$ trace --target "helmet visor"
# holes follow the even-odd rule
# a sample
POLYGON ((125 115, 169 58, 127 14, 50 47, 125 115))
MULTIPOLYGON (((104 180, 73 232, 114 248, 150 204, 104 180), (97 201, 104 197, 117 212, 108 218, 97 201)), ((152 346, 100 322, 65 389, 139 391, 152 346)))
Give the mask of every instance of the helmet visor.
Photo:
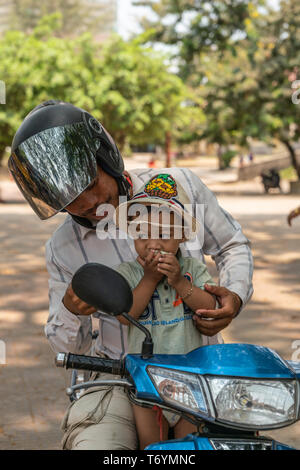
POLYGON ((96 151, 96 143, 89 133, 84 123, 80 122, 58 127, 47 129, 29 138, 19 145, 11 155, 9 162, 9 168, 20 190, 38 216, 42 219, 46 219, 56 214, 77 198, 91 183, 95 179, 97 174, 96 151))

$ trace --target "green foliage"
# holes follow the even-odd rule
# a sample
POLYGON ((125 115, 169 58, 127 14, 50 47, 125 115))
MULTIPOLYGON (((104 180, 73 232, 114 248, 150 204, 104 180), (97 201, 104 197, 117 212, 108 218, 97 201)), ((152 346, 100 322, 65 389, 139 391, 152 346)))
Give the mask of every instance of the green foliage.
POLYGON ((300 180, 300 166, 297 161, 291 143, 300 139, 300 129, 299 125, 300 115, 300 107, 292 101, 292 84, 297 78, 299 72, 300 52, 300 3, 296 0, 281 0, 279 11, 272 11, 271 9, 254 24, 259 39, 252 48, 254 52, 251 61, 251 70, 255 77, 256 87, 253 87, 252 100, 245 109, 249 114, 252 110, 253 122, 258 128, 258 136, 265 139, 270 138, 280 140, 289 151, 293 165, 300 180))
POLYGON ((300 139, 300 106, 292 102, 292 83, 299 78, 300 48, 300 5, 298 0, 280 0, 279 8, 273 9, 270 2, 256 1, 240 1, 236 0, 210 2, 193 0, 159 0, 157 1, 136 1, 137 4, 148 5, 157 16, 157 21, 145 21, 144 25, 151 28, 153 40, 177 46, 175 54, 180 67, 179 71, 185 82, 197 90, 197 96, 201 98, 206 121, 199 126, 198 136, 225 147, 234 143, 246 147, 249 137, 267 141, 281 140, 289 151, 293 165, 300 180, 300 166, 297 161, 291 142, 300 139))
POLYGON ((294 167, 291 166, 289 167, 279 171, 280 177, 282 179, 288 180, 290 181, 295 180, 296 182, 297 178, 297 175, 294 167))
POLYGON ((223 164, 223 168, 229 168, 230 166, 231 160, 236 156, 237 152, 232 150, 228 150, 223 153, 222 153, 221 157, 223 164))
POLYGON ((150 48, 142 47, 137 40, 126 43, 116 36, 105 45, 101 53, 101 72, 98 85, 102 90, 100 94, 97 88, 91 89, 89 95, 92 99, 95 107, 99 113, 99 117, 121 145, 127 138, 136 145, 152 142, 163 142, 166 131, 175 130, 181 121, 181 104, 186 94, 185 87, 179 78, 169 72, 160 54, 156 53, 150 48))
POLYGON ((242 38, 249 34, 253 36, 253 31, 251 27, 251 19, 256 10, 257 6, 265 2, 258 0, 247 1, 243 0, 216 0, 212 1, 198 0, 135 0, 134 5, 148 6, 154 16, 142 20, 143 29, 152 31, 152 40, 162 42, 166 44, 177 46, 177 53, 181 59, 181 74, 184 78, 188 77, 197 66, 199 57, 204 53, 218 52, 220 55, 229 49, 235 55, 235 44, 242 38))
POLYGON ((151 49, 141 45, 138 39, 127 43, 117 36, 113 37, 108 43, 101 45, 94 43, 90 35, 86 34, 72 40, 55 37, 50 32, 59 27, 59 17, 54 15, 43 19, 31 34, 16 31, 7 33, 0 41, 1 78, 6 84, 6 105, 0 105, 0 153, 11 144, 13 136, 26 114, 40 102, 50 99, 58 99, 70 102, 89 111, 102 121, 122 149, 131 143, 138 144, 153 142, 163 142, 167 130, 176 131, 185 122, 187 113, 183 117, 182 103, 187 94, 186 88, 180 79, 169 71, 162 58, 151 49))

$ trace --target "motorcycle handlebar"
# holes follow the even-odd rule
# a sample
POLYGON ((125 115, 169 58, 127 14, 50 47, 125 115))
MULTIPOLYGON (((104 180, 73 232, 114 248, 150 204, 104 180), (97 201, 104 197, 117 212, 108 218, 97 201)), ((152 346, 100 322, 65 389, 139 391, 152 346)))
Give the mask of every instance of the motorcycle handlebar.
POLYGON ((57 367, 61 367, 76 369, 87 370, 92 371, 103 372, 121 376, 125 375, 124 362, 120 360, 116 360, 97 357, 81 355, 74 354, 68 353, 58 353, 56 356, 55 363, 57 367))

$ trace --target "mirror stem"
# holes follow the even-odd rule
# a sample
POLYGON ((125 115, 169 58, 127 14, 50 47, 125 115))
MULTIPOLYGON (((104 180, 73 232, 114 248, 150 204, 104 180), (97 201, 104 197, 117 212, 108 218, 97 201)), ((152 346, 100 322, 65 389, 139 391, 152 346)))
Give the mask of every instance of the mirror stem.
POLYGON ((132 317, 126 313, 125 312, 121 314, 121 315, 138 328, 144 333, 146 337, 142 345, 142 352, 141 354, 143 359, 147 359, 153 356, 153 341, 151 335, 151 333, 142 325, 138 322, 132 317))

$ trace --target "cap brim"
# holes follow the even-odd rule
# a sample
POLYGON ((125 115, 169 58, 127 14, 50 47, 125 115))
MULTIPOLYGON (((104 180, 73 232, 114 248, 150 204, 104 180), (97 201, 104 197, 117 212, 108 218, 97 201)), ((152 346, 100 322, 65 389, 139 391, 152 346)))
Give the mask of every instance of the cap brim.
POLYGON ((168 201, 162 201, 160 197, 158 202, 153 198, 143 198, 142 201, 138 199, 131 200, 121 204, 116 208, 115 215, 115 224, 124 231, 126 231, 129 223, 139 224, 146 223, 151 223, 152 226, 169 227, 169 223, 166 224, 155 221, 149 221, 149 214, 143 210, 140 212, 137 206, 135 211, 133 210, 131 214, 128 214, 129 207, 134 205, 141 206, 157 205, 169 207, 180 216, 183 217, 185 238, 188 239, 194 238, 200 230, 200 225, 196 218, 194 217, 185 210, 180 208, 174 204, 168 203, 168 201), (134 220, 128 221, 128 217, 134 217, 138 217, 134 220))

